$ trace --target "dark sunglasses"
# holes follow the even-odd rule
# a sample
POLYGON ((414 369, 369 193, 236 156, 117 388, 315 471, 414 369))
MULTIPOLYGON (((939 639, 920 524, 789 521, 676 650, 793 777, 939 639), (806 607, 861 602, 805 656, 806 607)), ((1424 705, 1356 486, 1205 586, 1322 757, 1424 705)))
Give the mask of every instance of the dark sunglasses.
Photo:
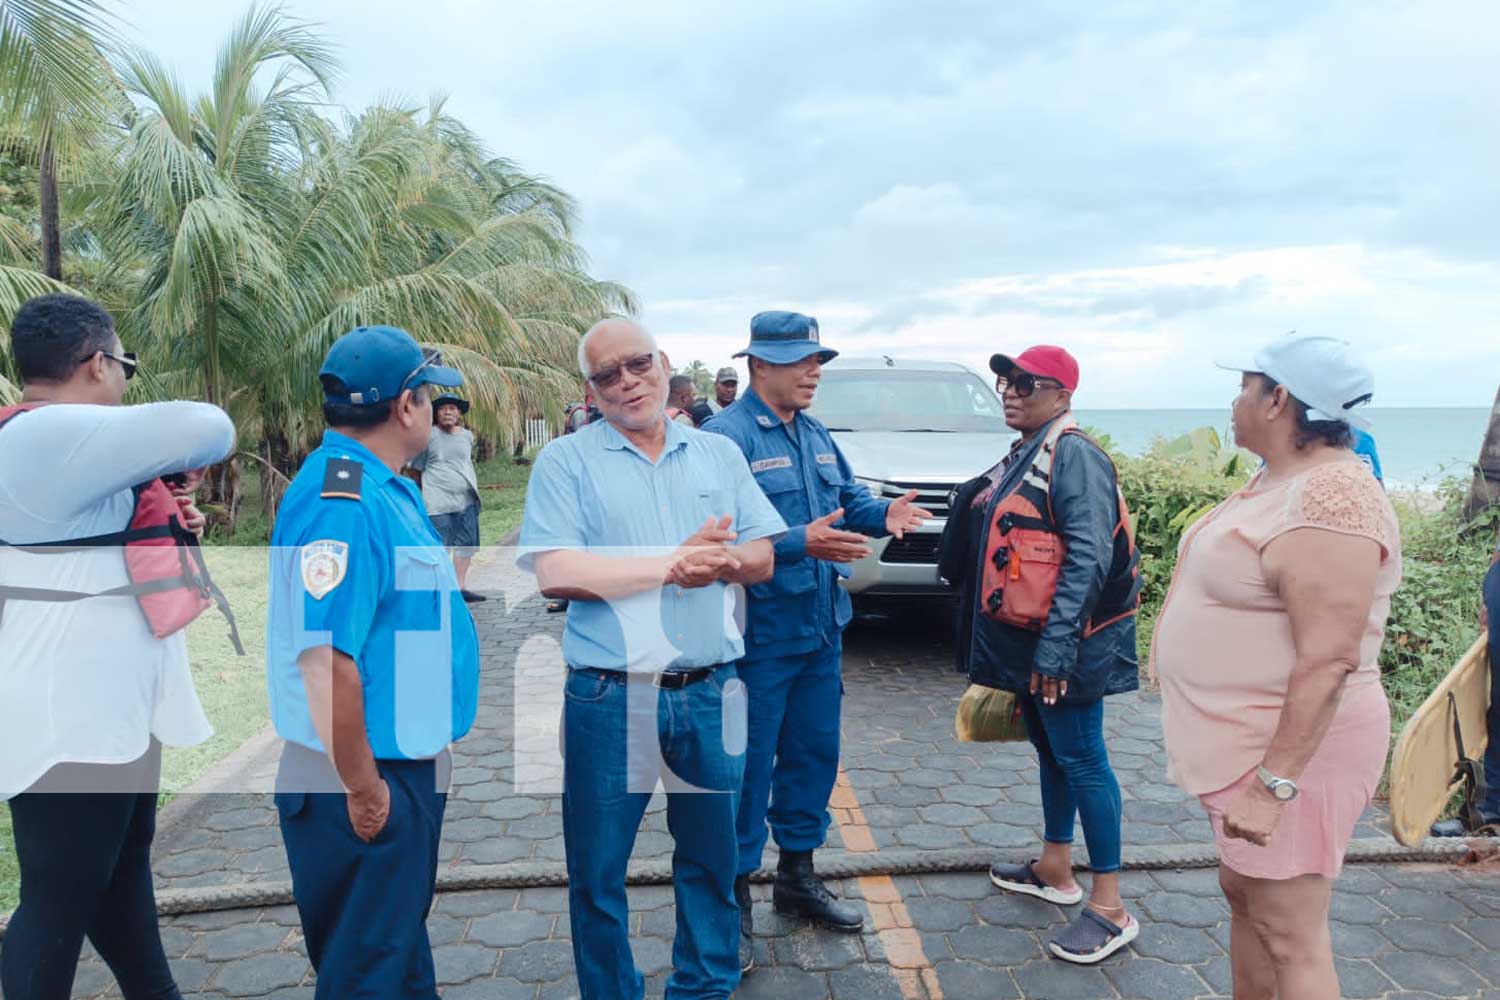
POLYGON ((652 352, 631 357, 620 363, 603 367, 588 376, 588 381, 600 389, 607 389, 618 383, 625 371, 638 377, 646 375, 656 363, 657 352, 652 352))
POLYGON ((76 364, 82 364, 92 359, 96 354, 119 363, 123 370, 125 378, 128 381, 133 378, 139 365, 136 354, 132 352, 124 352, 120 355, 116 355, 107 351, 100 350, 79 360, 76 364))
POLYGON ((1008 388, 1014 388, 1018 398, 1028 398, 1033 395, 1037 388, 1063 388, 1063 384, 1053 379, 1037 376, 1027 372, 1019 372, 1012 380, 1004 376, 997 377, 995 385, 997 393, 1003 396, 1008 388))

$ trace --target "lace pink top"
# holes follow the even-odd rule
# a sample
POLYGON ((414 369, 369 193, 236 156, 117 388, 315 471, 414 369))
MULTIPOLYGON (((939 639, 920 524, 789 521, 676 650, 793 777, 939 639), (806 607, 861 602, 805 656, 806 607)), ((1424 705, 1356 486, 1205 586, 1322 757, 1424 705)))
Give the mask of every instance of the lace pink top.
POLYGON ((1262 487, 1264 472, 1199 521, 1182 537, 1176 571, 1154 633, 1150 664, 1161 686, 1163 725, 1170 777, 1188 792, 1200 795, 1226 788, 1260 763, 1279 720, 1296 657, 1289 616, 1280 596, 1267 585, 1260 557, 1271 541, 1296 528, 1314 528, 1370 538, 1380 543, 1383 557, 1362 644, 1360 667, 1350 677, 1331 731, 1342 730, 1345 713, 1369 711, 1371 699, 1357 696, 1366 684, 1379 688, 1378 658, 1391 598, 1401 579, 1400 537, 1395 515, 1384 492, 1363 463, 1354 458, 1318 466, 1284 483, 1262 487))

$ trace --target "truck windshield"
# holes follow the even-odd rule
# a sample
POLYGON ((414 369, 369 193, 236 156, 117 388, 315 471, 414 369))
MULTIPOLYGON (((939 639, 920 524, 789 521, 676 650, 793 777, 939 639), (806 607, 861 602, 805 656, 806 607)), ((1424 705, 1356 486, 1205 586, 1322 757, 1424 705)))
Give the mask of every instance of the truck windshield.
POLYGON ((810 413, 831 429, 860 431, 962 432, 1007 433, 1003 408, 993 388, 967 371, 840 370, 825 367, 810 413))

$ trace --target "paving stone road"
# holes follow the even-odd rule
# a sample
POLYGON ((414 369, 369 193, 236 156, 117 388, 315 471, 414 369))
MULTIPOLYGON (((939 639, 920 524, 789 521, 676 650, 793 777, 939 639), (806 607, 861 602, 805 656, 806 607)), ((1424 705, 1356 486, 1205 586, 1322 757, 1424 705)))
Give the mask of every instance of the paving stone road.
MULTIPOLYGON (((784 1000, 918 998, 1196 998, 1228 995, 1227 918, 1213 869, 1125 873, 1124 891, 1144 930, 1129 952, 1091 970, 1045 958, 1044 940, 1071 915, 1048 903, 1000 895, 982 874, 850 879, 841 892, 868 908, 867 933, 849 937, 797 926, 771 913, 768 887, 757 886, 758 969, 735 996, 784 1000)), ((835 794, 837 824, 824 855, 890 849, 969 847, 1020 861, 1039 837, 1041 820, 1033 754, 1026 745, 961 745, 952 738, 952 712, 964 681, 951 672, 945 618, 928 611, 859 622, 847 636, 844 782, 835 794)), ((473 732, 458 745, 441 857, 446 866, 562 860, 557 733, 561 671, 557 640, 562 623, 515 574, 496 564, 478 586, 498 596, 475 608, 485 660, 480 715, 473 732)), ((1500 876, 1438 866, 1390 865, 1349 868, 1337 886, 1333 934, 1345 997, 1480 997, 1500 1000, 1500 876)), ((576 996, 563 888, 440 893, 429 921, 444 997, 543 1000, 576 996)), ((312 997, 311 979, 292 907, 167 917, 163 932, 184 995, 194 997, 312 997)), ((179 888, 285 880, 288 876, 266 782, 275 762, 270 752, 242 769, 245 791, 180 802, 157 842, 155 866, 160 887, 179 888)), ((1105 724, 1124 799, 1126 845, 1204 844, 1212 838, 1197 804, 1164 780, 1157 706, 1149 694, 1109 698, 1105 724)), ((660 997, 670 958, 674 913, 670 886, 631 888, 636 953, 651 995, 660 997)), ((664 812, 657 802, 642 824, 636 858, 669 858, 664 812)), ((107 969, 91 954, 80 968, 75 997, 118 997, 107 969)), ((1372 809, 1355 836, 1381 836, 1382 815, 1372 809)))

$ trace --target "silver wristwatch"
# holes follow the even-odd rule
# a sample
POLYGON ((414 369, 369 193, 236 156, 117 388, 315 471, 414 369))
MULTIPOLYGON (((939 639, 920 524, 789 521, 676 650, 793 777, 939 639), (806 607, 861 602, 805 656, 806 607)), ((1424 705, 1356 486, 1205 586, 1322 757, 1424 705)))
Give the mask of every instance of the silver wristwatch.
POLYGON ((1267 788, 1276 799, 1283 802, 1289 802, 1297 796, 1299 791, 1295 781, 1275 776, 1263 766, 1258 766, 1256 770, 1257 777, 1267 788))

